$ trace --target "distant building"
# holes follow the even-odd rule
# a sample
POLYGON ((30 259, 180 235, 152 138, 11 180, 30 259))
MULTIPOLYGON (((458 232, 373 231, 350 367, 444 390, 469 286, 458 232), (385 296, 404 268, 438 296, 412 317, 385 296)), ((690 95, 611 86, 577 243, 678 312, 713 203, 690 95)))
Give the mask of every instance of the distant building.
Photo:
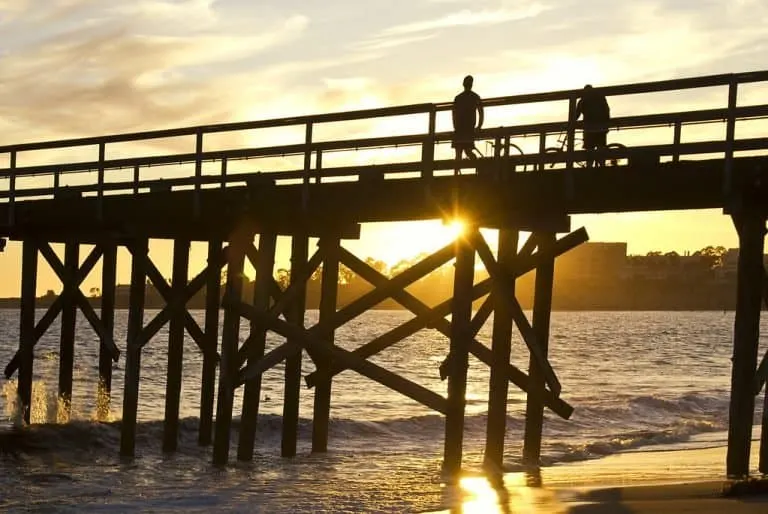
POLYGON ((586 279, 603 277, 619 277, 624 274, 627 261, 627 243, 621 242, 588 242, 573 249, 556 259, 556 272, 558 280, 570 278, 577 279, 586 279))

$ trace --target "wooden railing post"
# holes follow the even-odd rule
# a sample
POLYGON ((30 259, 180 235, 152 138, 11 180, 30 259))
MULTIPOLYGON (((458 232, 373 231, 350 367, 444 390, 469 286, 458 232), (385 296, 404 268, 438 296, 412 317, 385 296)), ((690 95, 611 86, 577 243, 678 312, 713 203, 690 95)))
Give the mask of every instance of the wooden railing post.
POLYGON ((302 206, 305 210, 308 206, 309 196, 309 189, 311 168, 312 150, 311 146, 312 142, 313 126, 312 122, 306 122, 305 130, 304 166, 302 196, 302 206))
POLYGON ((134 195, 138 195, 139 190, 140 174, 140 169, 139 165, 135 165, 134 167, 133 174, 133 193, 134 195))
MULTIPOLYGON (((725 162, 723 192, 726 199, 732 194, 733 179, 732 175, 733 171, 734 140, 735 138, 735 126, 736 118, 735 113, 737 105, 738 87, 738 81, 734 75, 729 84, 728 95, 728 115, 726 123, 726 149, 724 158, 725 162)), ((726 210, 728 207, 728 202, 726 202, 726 210)))
POLYGON ((575 135, 576 111, 577 97, 574 95, 569 98, 568 118, 567 137, 566 149, 565 176, 566 200, 572 200, 575 193, 575 185, 573 172, 574 164, 575 135))
POLYGON ((221 161, 221 183, 220 185, 222 189, 226 189, 228 165, 228 161, 227 157, 223 157, 221 161))
POLYGON ((675 147, 675 151, 674 149, 672 159, 674 163, 679 162, 680 158, 680 153, 679 146, 681 142, 681 137, 682 123, 680 120, 676 120, 674 126, 673 144, 675 147))
POLYGON ((194 198, 194 213, 195 217, 200 217, 201 199, 201 189, 202 167, 203 139, 203 134, 202 130, 198 130, 196 134, 195 152, 196 156, 195 165, 194 198))
POLYGON ((436 126, 436 109, 434 105, 429 110, 428 132, 424 142, 422 144, 422 178, 432 178, 434 173, 435 136, 436 126))
POLYGON ((318 149, 316 153, 316 161, 315 166, 316 172, 315 181, 316 185, 321 183, 322 171, 322 150, 318 149))
POLYGON ((8 222, 9 226, 13 226, 15 222, 16 185, 16 173, 15 171, 17 159, 17 154, 15 150, 10 152, 10 161, 9 166, 10 170, 9 181, 9 201, 8 222))
POLYGON ((546 142, 547 132, 543 131, 539 133, 539 151, 540 159, 537 166, 538 171, 543 171, 545 166, 543 158, 546 152, 546 142))
POLYGON ((98 160, 99 164, 98 171, 97 206, 97 216, 99 221, 103 220, 103 195, 104 193, 103 188, 105 180, 105 169, 104 165, 105 157, 105 142, 101 141, 98 146, 98 160))

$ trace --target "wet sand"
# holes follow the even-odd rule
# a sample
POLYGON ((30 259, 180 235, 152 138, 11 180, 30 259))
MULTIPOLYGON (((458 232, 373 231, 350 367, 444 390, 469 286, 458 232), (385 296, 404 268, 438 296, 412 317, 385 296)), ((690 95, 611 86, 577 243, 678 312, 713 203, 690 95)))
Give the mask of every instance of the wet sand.
MULTIPOLYGON (((691 513, 768 514, 768 486, 763 485, 760 492, 738 495, 725 495, 733 484, 724 477, 726 448, 722 447, 691 449, 666 449, 662 446, 650 451, 618 454, 601 459, 561 465, 542 469, 541 473, 509 473, 504 476, 504 488, 493 488, 485 476, 464 477, 457 486, 446 488, 446 495, 453 500, 454 508, 439 512, 452 513, 490 513, 604 514, 691 513)), ((757 445, 753 445, 752 468, 757 469, 757 445)))

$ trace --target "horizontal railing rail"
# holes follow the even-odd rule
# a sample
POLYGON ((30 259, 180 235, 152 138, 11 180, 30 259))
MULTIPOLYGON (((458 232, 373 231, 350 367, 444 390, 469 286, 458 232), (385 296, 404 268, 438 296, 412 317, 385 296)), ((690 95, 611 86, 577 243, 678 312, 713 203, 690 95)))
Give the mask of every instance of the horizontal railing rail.
MULTIPOLYGON (((280 182, 301 180, 307 199, 309 182, 322 183, 324 179, 349 177, 371 172, 393 175, 415 173, 428 178, 436 171, 455 169, 456 161, 436 158, 436 148, 452 139, 452 132, 436 130, 436 114, 452 109, 452 103, 425 103, 402 106, 180 128, 0 146, 0 157, 7 154, 9 166, 0 169, 0 180, 7 179, 7 191, 0 190, 0 198, 12 203, 25 199, 54 196, 64 191, 98 195, 100 212, 104 192, 129 191, 135 194, 158 187, 193 187, 198 193, 204 186, 241 184, 256 173, 227 169, 230 162, 245 160, 304 156, 303 168, 286 170, 272 164, 259 171, 280 182), (382 118, 424 114, 425 128, 403 135, 318 140, 316 127, 326 123, 370 121, 382 118), (265 146, 242 145, 236 148, 208 150, 205 145, 207 135, 286 127, 303 130, 303 141, 288 144, 265 146), (107 159, 109 145, 130 143, 147 144, 155 140, 194 136, 194 151, 131 156, 107 159), (385 157, 388 162, 376 164, 323 166, 323 155, 328 153, 421 147, 421 155, 385 157), (20 156, 39 151, 84 149, 88 147, 98 148, 98 159, 20 166, 20 156), (152 168, 190 165, 185 176, 169 178, 141 177, 141 172, 152 168), (98 173, 94 183, 61 185, 63 177, 85 172, 98 173), (26 183, 19 188, 19 179, 53 175, 53 187, 26 183), (204 163, 219 163, 219 171, 204 172, 204 163), (132 180, 125 180, 115 172, 132 169, 132 180)), ((763 138, 735 139, 736 122, 768 118, 768 104, 737 106, 738 85, 768 81, 768 70, 746 73, 718 75, 594 88, 610 97, 723 86, 728 88, 728 107, 616 117, 604 126, 612 131, 635 130, 666 126, 674 128, 673 143, 610 150, 611 157, 629 157, 641 150, 672 158, 675 162, 685 155, 720 153, 725 161, 727 190, 734 152, 768 150, 768 142, 763 138), (726 123, 724 139, 684 144, 680 138, 683 125, 726 123)), ((511 164, 543 169, 545 164, 561 164, 568 170, 588 156, 574 146, 575 133, 584 127, 574 116, 576 102, 583 92, 579 89, 491 98, 483 101, 485 108, 554 101, 568 101, 568 109, 562 121, 485 128, 476 134, 476 140, 493 140, 496 146, 505 145, 505 150, 494 155, 509 158, 511 164), (510 155, 510 140, 538 137, 537 150, 521 155, 510 155), (547 153, 547 138, 558 134, 567 136, 559 152, 547 153)), ((9 221, 13 222, 12 208, 9 221)))

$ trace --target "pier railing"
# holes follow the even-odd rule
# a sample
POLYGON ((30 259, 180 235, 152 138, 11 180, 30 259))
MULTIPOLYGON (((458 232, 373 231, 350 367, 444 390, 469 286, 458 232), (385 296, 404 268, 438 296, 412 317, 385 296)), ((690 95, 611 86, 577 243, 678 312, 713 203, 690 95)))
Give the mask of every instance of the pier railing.
MULTIPOLYGON (((20 201, 55 197, 61 194, 98 197, 99 207, 105 194, 139 194, 160 189, 195 189, 198 200, 201 189, 242 185, 266 176, 277 184, 303 184, 309 194, 309 185, 342 180, 356 180, 369 173, 385 178, 430 177, 452 171, 457 165, 452 158, 440 158, 439 151, 451 141, 452 132, 438 130, 437 115, 451 109, 452 103, 414 105, 162 130, 4 146, 0 146, 0 162, 6 161, 8 167, 0 168, 0 202, 9 202, 12 225, 13 205, 20 201), (422 128, 404 135, 336 139, 318 137, 318 129, 335 124, 370 123, 415 116, 422 128), (277 145, 243 145, 237 148, 209 149, 208 142, 217 135, 231 134, 241 137, 250 130, 288 128, 304 134, 299 141, 277 145), (356 164, 349 162, 323 166, 323 156, 337 152, 352 153, 372 150, 382 151, 383 162, 356 164), (192 138, 195 142, 189 151, 154 154, 138 150, 141 145, 157 145, 160 140, 192 138), (84 154, 91 152, 95 157, 56 163, 26 163, 45 151, 84 154), (231 164, 254 159, 260 166, 257 172, 233 172, 231 164), (112 148, 133 144, 130 156, 111 158, 112 148), (85 173, 95 174, 94 179, 63 185, 63 179, 85 173), (174 177, 141 177, 151 171, 166 170, 175 169, 174 177), (292 160, 300 164, 276 166, 266 161, 274 158, 292 160), (388 157, 385 151, 400 152, 400 157, 388 157), (215 173, 203 171, 214 165, 215 173)), ((723 87, 728 89, 722 108, 615 117, 608 125, 609 130, 638 131, 660 127, 672 127, 672 140, 665 144, 620 147, 607 152, 612 159, 626 159, 639 154, 673 162, 689 157, 717 155, 724 160, 727 191, 734 152, 768 150, 768 137, 736 138, 736 122, 768 117, 768 104, 738 106, 737 102, 739 85, 768 81, 768 71, 720 75, 596 88, 609 97, 723 87), (690 124, 723 124, 725 136, 711 140, 683 143, 681 137, 683 127, 690 124)), ((494 157, 503 156, 519 169, 540 171, 550 167, 571 170, 576 162, 585 159, 585 152, 575 149, 575 137, 582 124, 575 119, 575 108, 581 89, 485 99, 483 103, 487 109, 537 103, 568 102, 563 121, 486 128, 478 132, 477 141, 493 141, 494 157), (510 153, 512 140, 532 140, 534 150, 520 155, 510 153), (546 153, 548 139, 558 134, 567 136, 561 152, 546 153)))

